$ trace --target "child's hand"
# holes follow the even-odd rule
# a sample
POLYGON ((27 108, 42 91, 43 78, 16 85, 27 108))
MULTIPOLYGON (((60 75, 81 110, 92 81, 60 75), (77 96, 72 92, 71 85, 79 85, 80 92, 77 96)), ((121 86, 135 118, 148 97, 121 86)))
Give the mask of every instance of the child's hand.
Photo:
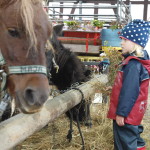
POLYGON ((119 126, 124 126, 124 117, 117 115, 116 117, 116 121, 119 126))
POLYGON ((107 86, 105 90, 107 91, 111 91, 112 90, 112 86, 107 86))

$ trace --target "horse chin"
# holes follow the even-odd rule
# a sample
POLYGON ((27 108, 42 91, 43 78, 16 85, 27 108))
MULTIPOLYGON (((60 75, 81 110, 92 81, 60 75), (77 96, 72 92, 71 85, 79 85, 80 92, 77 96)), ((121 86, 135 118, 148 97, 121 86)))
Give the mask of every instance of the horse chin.
POLYGON ((22 108, 22 107, 19 108, 20 112, 21 112, 25 114, 32 114, 40 111, 41 109, 42 108, 34 110, 32 109, 30 110, 29 108, 25 107, 22 108))
POLYGON ((41 110, 42 106, 37 106, 39 107, 35 106, 30 106, 26 103, 25 99, 21 98, 20 99, 20 95, 19 98, 17 95, 15 99, 16 106, 20 111, 21 112, 26 114, 30 114, 38 112, 41 110))

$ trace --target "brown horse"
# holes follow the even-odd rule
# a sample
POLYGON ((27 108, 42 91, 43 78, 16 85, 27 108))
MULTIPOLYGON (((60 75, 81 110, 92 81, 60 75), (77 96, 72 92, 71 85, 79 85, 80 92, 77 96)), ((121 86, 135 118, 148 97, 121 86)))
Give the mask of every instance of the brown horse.
POLYGON ((47 40, 50 36, 51 26, 49 22, 48 23, 48 18, 42 7, 42 0, 1 0, 0 3, 0 47, 2 58, 0 58, 5 60, 1 64, 1 68, 7 75, 7 89, 11 96, 15 98, 16 105, 19 107, 22 112, 27 113, 33 113, 39 111, 48 97, 49 91, 49 85, 48 80, 46 74, 47 73, 46 69, 45 46, 47 40))

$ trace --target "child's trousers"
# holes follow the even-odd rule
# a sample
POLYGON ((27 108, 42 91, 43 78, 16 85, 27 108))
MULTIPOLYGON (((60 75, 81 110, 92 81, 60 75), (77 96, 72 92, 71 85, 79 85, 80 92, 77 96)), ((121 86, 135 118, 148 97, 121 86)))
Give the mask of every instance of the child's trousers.
POLYGON ((117 150, 146 150, 145 146, 145 142, 144 141, 140 136, 140 135, 143 131, 143 126, 141 125, 136 126, 128 124, 126 124, 123 126, 118 126, 115 120, 113 122, 113 126, 114 142, 114 149, 117 150))

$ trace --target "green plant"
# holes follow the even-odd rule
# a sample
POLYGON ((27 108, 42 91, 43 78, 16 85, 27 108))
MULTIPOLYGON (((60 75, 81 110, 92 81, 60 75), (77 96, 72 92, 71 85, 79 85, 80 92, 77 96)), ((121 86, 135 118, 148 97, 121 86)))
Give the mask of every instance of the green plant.
POLYGON ((80 28, 80 22, 74 21, 75 20, 71 21, 67 21, 63 22, 66 23, 69 28, 69 29, 73 29, 74 30, 80 28))
POLYGON ((90 23, 94 26, 97 27, 102 28, 105 22, 103 21, 98 20, 94 20, 90 23))
POLYGON ((110 29, 114 30, 117 29, 122 29, 124 26, 125 25, 117 21, 112 21, 110 24, 110 29))

